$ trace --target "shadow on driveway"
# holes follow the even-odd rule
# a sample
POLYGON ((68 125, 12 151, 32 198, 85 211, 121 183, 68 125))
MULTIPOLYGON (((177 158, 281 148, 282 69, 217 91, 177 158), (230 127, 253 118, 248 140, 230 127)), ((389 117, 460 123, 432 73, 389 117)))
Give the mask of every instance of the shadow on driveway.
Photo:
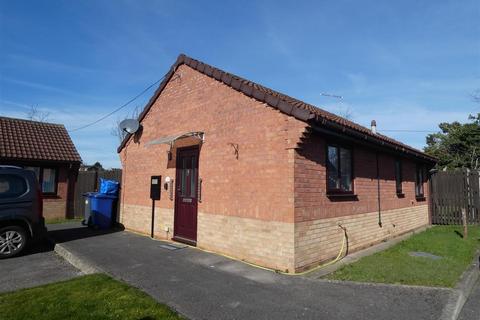
POLYGON ((63 243, 82 239, 100 236, 114 233, 124 231, 123 226, 119 225, 114 228, 105 230, 95 229, 90 227, 84 226, 78 222, 69 223, 55 224, 47 225, 48 232, 48 236, 53 239, 57 243, 63 243))

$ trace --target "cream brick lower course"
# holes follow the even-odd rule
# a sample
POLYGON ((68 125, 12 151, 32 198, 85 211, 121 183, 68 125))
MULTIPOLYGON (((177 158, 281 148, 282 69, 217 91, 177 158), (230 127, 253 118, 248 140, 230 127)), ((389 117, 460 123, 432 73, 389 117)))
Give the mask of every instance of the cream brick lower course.
MULTIPOLYGON (((348 240, 348 249, 350 253, 372 245, 386 239, 394 237, 428 224, 428 205, 382 211, 382 227, 378 227, 378 213, 376 212, 302 222, 295 224, 238 217, 198 212, 197 247, 202 248, 274 269, 291 272, 304 270, 335 257, 339 252, 343 237, 343 231, 337 226, 340 224, 347 228, 348 240)), ((123 205, 121 213, 121 221, 127 229, 149 235, 151 224, 151 207, 135 205, 123 205)), ((155 222, 155 238, 170 239, 173 235, 173 209, 168 209, 156 207, 155 222)))
POLYGON ((412 230, 419 228, 428 224, 428 205, 410 207, 385 211, 381 212, 382 220, 382 228, 378 224, 378 212, 374 212, 340 217, 336 218, 320 219, 312 221, 300 222, 295 224, 295 268, 297 271, 306 269, 320 263, 335 258, 341 247, 343 236, 343 231, 338 227, 338 223, 347 228, 348 242, 348 249, 350 253, 372 245, 386 239, 392 238, 412 230))
MULTIPOLYGON (((152 208, 147 206, 133 205, 122 205, 120 221, 125 227, 127 229, 137 232, 150 235, 151 231, 151 218, 152 208)), ((170 239, 173 235, 173 209, 169 209, 157 207, 155 209, 155 214, 154 237, 162 239, 170 239), (169 231, 165 231, 167 227, 169 231)))
POLYGON ((293 249, 294 241, 293 236, 294 224, 290 223, 271 221, 204 213, 200 212, 198 216, 198 238, 197 244, 199 247, 229 255, 238 259, 275 269, 293 272, 294 263, 294 247, 293 249))
MULTIPOLYGON (((294 223, 288 223, 236 217, 198 212, 197 247, 202 248, 230 256, 241 260, 284 271, 288 270, 292 272, 294 265, 293 239, 294 223)), ((151 226, 151 207, 135 205, 123 205, 121 212, 121 223, 129 230, 149 235, 151 226)), ((173 209, 157 208, 155 216, 155 237, 162 239, 170 239, 173 235, 173 209), (169 227, 169 233, 165 232, 165 227, 169 227)))

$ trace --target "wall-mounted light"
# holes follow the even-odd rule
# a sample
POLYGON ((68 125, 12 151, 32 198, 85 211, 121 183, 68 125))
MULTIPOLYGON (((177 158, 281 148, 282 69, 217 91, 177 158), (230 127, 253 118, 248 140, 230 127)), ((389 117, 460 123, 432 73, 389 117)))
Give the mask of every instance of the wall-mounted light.
POLYGON ((169 190, 169 199, 172 200, 173 200, 173 182, 174 180, 168 176, 166 176, 164 182, 164 186, 165 190, 169 190))
POLYGON ((168 190, 169 184, 171 180, 171 178, 167 176, 164 181, 164 189, 167 190, 168 190))

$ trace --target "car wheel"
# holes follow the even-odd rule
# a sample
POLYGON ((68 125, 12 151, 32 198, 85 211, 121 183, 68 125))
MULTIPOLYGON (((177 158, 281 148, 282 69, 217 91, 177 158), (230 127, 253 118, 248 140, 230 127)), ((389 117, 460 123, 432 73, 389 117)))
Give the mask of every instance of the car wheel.
POLYGON ((25 248, 27 241, 27 235, 24 229, 18 226, 10 226, 6 227, 0 228, 0 259, 14 256, 18 254, 25 248))

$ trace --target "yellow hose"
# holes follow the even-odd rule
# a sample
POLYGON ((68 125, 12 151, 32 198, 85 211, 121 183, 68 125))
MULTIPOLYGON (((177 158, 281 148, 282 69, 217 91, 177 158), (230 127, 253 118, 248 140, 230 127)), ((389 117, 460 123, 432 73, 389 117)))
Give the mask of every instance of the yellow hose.
POLYGON ((278 271, 276 272, 286 275, 296 276, 299 275, 304 275, 310 273, 314 271, 328 266, 335 263, 340 260, 345 247, 347 238, 346 229, 347 228, 343 227, 339 224, 339 226, 344 232, 344 234, 341 247, 339 252, 336 258, 333 260, 329 262, 322 265, 320 265, 306 271, 298 273, 289 273, 278 271))
MULTIPOLYGON (((285 275, 294 276, 298 276, 307 274, 319 269, 323 268, 335 263, 340 260, 345 247, 347 241, 347 237, 346 228, 340 225, 338 225, 344 232, 344 234, 341 247, 337 257, 333 260, 325 264, 317 266, 313 268, 303 272, 297 273, 290 273, 265 267, 252 263, 224 254, 196 247, 191 245, 183 244, 187 246, 201 251, 218 255, 225 257, 232 260, 238 261, 251 266, 257 268, 268 271, 285 275)), ((156 239, 152 238, 150 239, 161 241, 165 241, 173 243, 178 243, 170 240, 156 239)))

